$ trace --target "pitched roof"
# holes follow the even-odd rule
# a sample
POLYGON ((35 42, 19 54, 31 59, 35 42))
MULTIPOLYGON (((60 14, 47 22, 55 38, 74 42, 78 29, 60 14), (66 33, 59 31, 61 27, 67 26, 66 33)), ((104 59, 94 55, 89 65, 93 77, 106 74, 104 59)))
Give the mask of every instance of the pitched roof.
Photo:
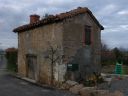
POLYGON ((87 13, 91 16, 95 23, 99 26, 102 31, 104 28, 98 21, 89 9, 85 7, 78 7, 78 8, 65 13, 61 13, 56 15, 51 15, 44 19, 38 21, 31 24, 28 24, 20 26, 14 29, 13 28, 13 32, 22 32, 28 30, 33 29, 37 27, 52 23, 63 21, 64 19, 71 18, 77 15, 87 13))
POLYGON ((4 51, 8 52, 17 52, 17 49, 15 48, 9 48, 4 51))

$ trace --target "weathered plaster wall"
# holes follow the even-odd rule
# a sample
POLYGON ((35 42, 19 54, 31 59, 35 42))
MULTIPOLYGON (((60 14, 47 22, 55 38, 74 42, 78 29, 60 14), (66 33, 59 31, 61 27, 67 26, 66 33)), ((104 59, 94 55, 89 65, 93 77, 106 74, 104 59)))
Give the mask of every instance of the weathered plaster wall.
POLYGON ((38 28, 23 32, 18 34, 19 43, 18 56, 18 71, 21 76, 27 76, 26 55, 27 54, 33 54, 37 56, 37 61, 35 77, 36 75, 36 81, 40 82, 41 83, 50 84, 51 82, 51 62, 48 58, 44 58, 47 53, 51 45, 55 50, 58 45, 58 49, 61 54, 59 55, 64 55, 64 56, 63 60, 58 60, 54 66, 54 80, 57 81, 59 80, 63 82, 66 69, 66 65, 64 64, 71 63, 75 63, 79 64, 79 71, 74 73, 77 74, 75 78, 76 80, 80 74, 84 76, 88 74, 92 74, 93 71, 98 72, 100 72, 100 29, 88 14, 84 14, 68 19, 67 19, 60 23, 56 23, 43 26, 38 28), (89 46, 83 46, 83 38, 84 26, 88 25, 92 27, 92 44, 89 46))
POLYGON ((67 67, 66 64, 61 63, 63 64, 56 63, 55 68, 54 66, 55 70, 55 74, 54 72, 55 80, 55 81, 60 82, 61 82, 65 81, 65 77, 64 79, 65 75, 65 74, 67 70, 66 71, 67 67))
POLYGON ((18 71, 20 75, 24 76, 28 75, 27 74, 26 54, 33 54, 37 56, 37 60, 36 75, 36 80, 42 83, 50 84, 51 80, 51 61, 49 59, 43 58, 46 56, 44 56, 45 54, 43 53, 47 53, 47 49, 48 50, 50 46, 57 47, 55 46, 60 46, 61 49, 62 47, 62 25, 61 23, 57 24, 59 23, 53 23, 55 24, 45 25, 45 27, 42 27, 44 26, 35 29, 20 33, 19 32, 18 38, 19 36, 19 45, 18 62, 18 71))
MULTIPOLYGON (((79 64, 79 69, 78 74, 79 72, 79 76, 75 75, 76 78, 73 79, 75 79, 79 78, 80 74, 83 78, 84 77, 88 75, 93 73, 91 72, 100 72, 100 53, 100 30, 98 26, 97 25, 88 14, 84 14, 68 19, 64 22, 64 27, 63 42, 64 50, 65 60, 64 58, 65 63, 72 63, 79 64), (89 46, 87 45, 83 46, 83 36, 85 25, 87 25, 91 26, 92 30, 92 36, 91 43, 93 43, 89 46)), ((77 74, 76 71, 75 74, 77 74)))

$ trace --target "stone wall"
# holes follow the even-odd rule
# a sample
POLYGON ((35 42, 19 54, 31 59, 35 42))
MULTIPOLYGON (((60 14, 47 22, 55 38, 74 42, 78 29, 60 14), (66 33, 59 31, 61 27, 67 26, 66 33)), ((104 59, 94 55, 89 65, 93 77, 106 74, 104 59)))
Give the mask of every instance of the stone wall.
POLYGON ((94 72, 92 71, 99 72, 100 72, 100 53, 99 55, 100 49, 100 30, 99 28, 87 13, 85 14, 84 14, 67 19, 62 22, 55 23, 47 25, 30 30, 24 32, 18 33, 18 48, 19 46, 18 53, 18 71, 20 75, 26 77, 28 73, 28 70, 26 62, 26 54, 33 54, 37 56, 37 62, 35 74, 35 80, 41 83, 50 84, 51 82, 51 61, 44 55, 48 55, 51 54, 47 51, 50 49, 50 45, 51 46, 58 51, 60 55, 64 55, 64 58, 60 60, 56 60, 58 61, 54 64, 53 72, 54 70, 54 81, 58 80, 63 81, 64 79, 65 72, 66 68, 66 64, 71 63, 75 63, 79 64, 79 69, 77 73, 76 77, 79 78, 79 76, 85 76, 85 74, 88 74, 94 72), (92 35, 91 39, 92 43, 90 46, 83 46, 83 38, 84 26, 88 25, 92 27, 92 35), (59 70, 62 69, 64 70, 59 70))
POLYGON ((19 42, 18 48, 19 46, 18 57, 18 71, 21 76, 27 76, 27 69, 26 58, 26 54, 33 54, 37 56, 37 60, 36 71, 36 81, 38 81, 42 83, 50 84, 51 80, 51 61, 49 59, 45 58, 44 53, 46 53, 48 54, 47 50, 51 47, 50 46, 54 47, 59 46, 60 49, 62 46, 62 24, 60 23, 53 23, 55 24, 45 25, 45 27, 39 27, 35 29, 23 32, 18 34, 19 40, 18 44, 19 42))
POLYGON ((93 72, 100 73, 100 53, 100 37, 101 39, 100 33, 100 29, 88 14, 83 14, 78 16, 77 16, 70 19, 65 20, 64 25, 63 43, 64 49, 64 56, 65 54, 64 62, 65 64, 70 63, 75 64, 79 64, 79 68, 78 72, 73 72, 75 77, 74 79, 79 79, 80 77, 78 76, 85 77, 85 75, 93 74, 93 72), (91 45, 88 46, 88 45, 83 46, 83 35, 85 27, 85 25, 91 26, 92 31, 91 38, 91 45), (79 76, 75 75, 78 74, 79 76))

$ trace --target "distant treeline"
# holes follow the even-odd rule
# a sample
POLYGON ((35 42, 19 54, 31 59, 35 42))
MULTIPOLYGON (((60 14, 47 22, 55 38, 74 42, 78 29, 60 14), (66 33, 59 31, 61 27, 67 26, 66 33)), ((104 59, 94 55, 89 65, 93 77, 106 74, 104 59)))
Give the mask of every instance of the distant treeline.
POLYGON ((102 44, 101 51, 101 63, 102 65, 115 64, 116 62, 121 63, 125 64, 123 65, 128 65, 128 50, 123 48, 119 48, 115 47, 116 48, 110 49, 106 46, 108 45, 102 44))

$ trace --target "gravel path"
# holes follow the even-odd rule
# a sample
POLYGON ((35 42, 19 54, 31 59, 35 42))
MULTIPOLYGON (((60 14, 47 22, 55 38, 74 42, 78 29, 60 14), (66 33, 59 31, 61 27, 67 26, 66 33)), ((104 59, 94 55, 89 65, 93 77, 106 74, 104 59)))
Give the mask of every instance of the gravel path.
POLYGON ((100 89, 106 89, 111 91, 109 92, 113 92, 117 90, 121 91, 124 95, 124 96, 128 96, 128 77, 125 78, 120 80, 112 80, 110 84, 106 83, 101 84, 97 87, 100 89))

